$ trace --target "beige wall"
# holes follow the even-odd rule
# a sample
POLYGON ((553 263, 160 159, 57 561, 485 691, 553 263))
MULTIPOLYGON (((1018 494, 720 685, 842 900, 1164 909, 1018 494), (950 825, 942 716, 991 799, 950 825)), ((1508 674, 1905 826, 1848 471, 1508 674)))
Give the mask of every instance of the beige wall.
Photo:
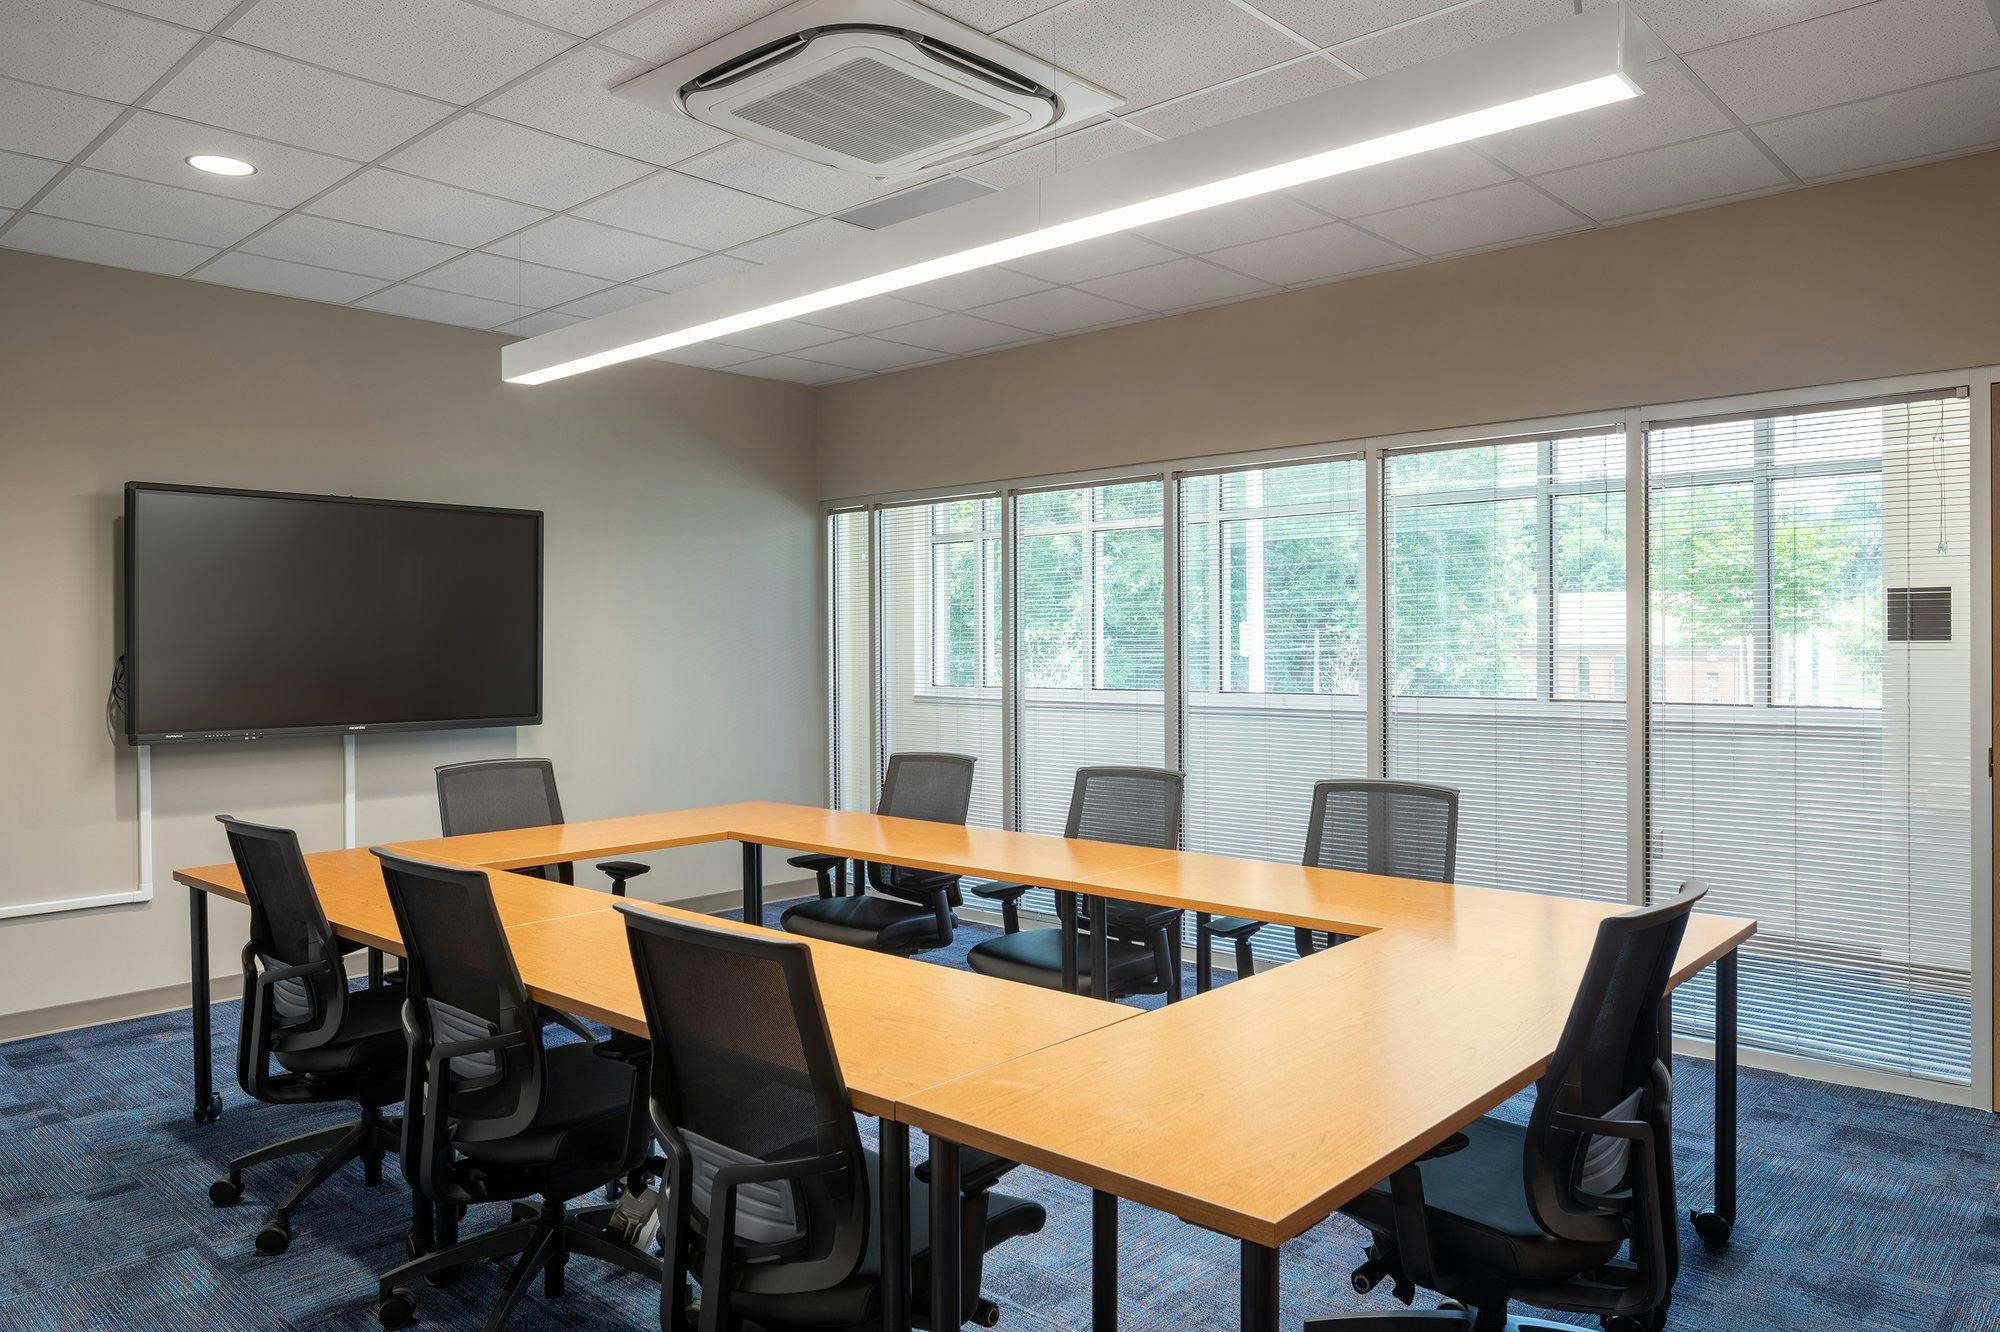
POLYGON ((1416 267, 828 388, 820 396, 821 495, 844 498, 1235 451, 1314 443, 1995 363, 2000 349, 2000 152, 1987 154, 1416 267))
MULTIPOLYGON (((534 507, 546 510, 546 724, 533 728, 363 737, 359 744, 359 835, 364 843, 436 832, 430 768, 466 757, 532 752, 555 759, 571 818, 755 796, 818 802, 824 773, 810 389, 647 362, 533 390, 499 382, 497 335, 0 250, 0 700, 0 904, 127 890, 136 878, 134 755, 106 736, 102 709, 114 655, 114 526, 128 479, 534 507)), ((150 904, 0 922, 0 1016, 186 983, 186 894, 167 878, 173 867, 225 859, 216 811, 295 824, 310 848, 340 844, 341 752, 337 737, 155 748, 156 900, 150 904)), ((739 880, 732 848, 703 848, 663 855, 642 888, 656 898, 730 891, 739 880)), ((214 913, 214 971, 233 972, 245 922, 238 908, 221 906, 214 913)))

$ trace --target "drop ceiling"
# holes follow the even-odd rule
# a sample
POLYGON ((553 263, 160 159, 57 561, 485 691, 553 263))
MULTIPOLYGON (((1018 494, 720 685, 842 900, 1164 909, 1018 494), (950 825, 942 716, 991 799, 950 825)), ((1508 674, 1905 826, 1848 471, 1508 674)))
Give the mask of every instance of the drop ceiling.
MULTIPOLYGON (((526 337, 822 245, 854 229, 837 215, 938 177, 882 183, 835 172, 610 95, 606 88, 781 7, 776 0, 156 0, 8 0, 0 9, 0 245, 526 337), (247 178, 203 176, 183 160, 203 151, 244 158, 259 168, 247 178)), ((2000 0, 1632 0, 1672 53, 1654 64, 1644 99, 873 299, 659 358, 801 383, 827 383, 2000 145, 2000 0)), ((930 6, 1115 91, 1125 105, 1091 125, 956 166, 953 173, 993 188, 1019 183, 1568 15, 1577 0, 932 0, 930 6)))

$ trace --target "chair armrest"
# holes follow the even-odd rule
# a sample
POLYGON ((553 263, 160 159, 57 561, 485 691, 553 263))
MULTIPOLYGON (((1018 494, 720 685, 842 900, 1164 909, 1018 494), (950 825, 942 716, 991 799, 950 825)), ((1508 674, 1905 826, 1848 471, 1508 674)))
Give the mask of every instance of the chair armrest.
POLYGON ((840 857, 816 853, 806 853, 787 858, 787 864, 793 867, 813 870, 830 869, 839 863, 840 857))
POLYGON ((614 895, 625 896, 627 881, 649 872, 651 867, 643 863, 630 861, 599 862, 596 867, 612 880, 612 891, 614 895))
POLYGON ((1463 1132, 1455 1132, 1416 1158, 1418 1162, 1428 1161, 1452 1155, 1467 1148, 1469 1144, 1469 1137, 1463 1132))
MULTIPOLYGON (((986 1191, 998 1183, 1005 1175, 1018 1167, 1018 1163, 977 1149, 960 1148, 960 1185, 962 1194, 970 1195, 986 1191)), ((931 1176, 930 1163, 927 1159, 916 1167, 914 1173, 917 1179, 928 1184, 931 1176)))
POLYGON ((1114 904, 1109 914, 1112 929, 1149 930, 1170 926, 1183 913, 1184 907, 1136 907, 1128 905, 1122 907, 1114 904))
POLYGON ((1018 900, 1028 889, 1029 885, 1007 882, 993 882, 973 887, 969 890, 976 896, 984 899, 1001 902, 1018 900))
POLYGON ((615 1031, 610 1037, 595 1041, 591 1052, 597 1056, 617 1060, 641 1067, 650 1061, 651 1045, 647 1038, 615 1031))

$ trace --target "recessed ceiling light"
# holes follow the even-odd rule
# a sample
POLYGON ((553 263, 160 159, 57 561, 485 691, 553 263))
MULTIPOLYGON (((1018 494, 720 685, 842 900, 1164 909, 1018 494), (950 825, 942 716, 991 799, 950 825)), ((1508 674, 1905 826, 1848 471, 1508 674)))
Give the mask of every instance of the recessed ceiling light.
POLYGON ((196 154, 185 159, 188 165, 207 173, 225 176, 238 177, 254 174, 256 168, 250 163, 227 156, 208 154, 196 154))

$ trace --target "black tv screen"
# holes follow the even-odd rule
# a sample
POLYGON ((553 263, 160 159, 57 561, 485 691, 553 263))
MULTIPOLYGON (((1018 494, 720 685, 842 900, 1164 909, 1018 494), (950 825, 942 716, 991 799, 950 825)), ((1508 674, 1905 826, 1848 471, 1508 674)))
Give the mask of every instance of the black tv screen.
POLYGON ((541 512, 133 483, 126 486, 126 732, 133 743, 247 737, 270 734, 528 724, 541 721, 541 512))

